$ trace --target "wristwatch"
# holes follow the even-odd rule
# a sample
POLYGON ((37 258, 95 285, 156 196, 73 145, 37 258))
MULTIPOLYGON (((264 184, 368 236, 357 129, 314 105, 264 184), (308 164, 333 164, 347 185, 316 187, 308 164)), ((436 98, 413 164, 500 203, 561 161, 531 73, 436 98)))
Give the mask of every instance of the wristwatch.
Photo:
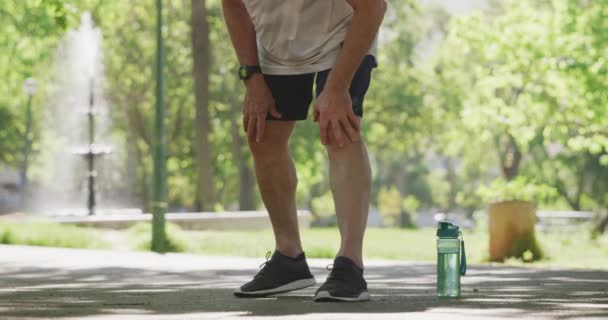
POLYGON ((239 73, 239 77, 241 80, 245 80, 249 78, 254 74, 257 73, 261 73, 261 67, 258 65, 253 66, 249 65, 241 65, 238 72, 239 73))

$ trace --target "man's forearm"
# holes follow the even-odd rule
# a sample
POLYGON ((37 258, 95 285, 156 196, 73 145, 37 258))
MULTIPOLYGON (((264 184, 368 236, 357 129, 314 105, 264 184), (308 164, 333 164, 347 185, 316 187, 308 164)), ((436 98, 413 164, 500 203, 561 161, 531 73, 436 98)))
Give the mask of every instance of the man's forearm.
POLYGON ((386 8, 386 2, 383 0, 365 0, 361 1, 355 0, 346 0, 354 8, 354 14, 342 48, 339 54, 335 65, 330 73, 328 81, 325 88, 332 90, 343 90, 348 89, 353 77, 363 58, 369 50, 376 36, 383 19, 386 8))
POLYGON ((258 58, 255 29, 250 16, 241 0, 222 0, 222 4, 224 17, 231 40, 236 52, 239 62, 244 65, 259 65, 258 58))

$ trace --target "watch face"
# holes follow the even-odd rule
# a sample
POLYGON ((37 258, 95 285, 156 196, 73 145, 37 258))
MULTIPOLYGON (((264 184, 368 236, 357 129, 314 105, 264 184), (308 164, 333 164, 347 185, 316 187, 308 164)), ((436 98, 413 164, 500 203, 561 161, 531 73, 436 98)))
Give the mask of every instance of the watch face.
POLYGON ((247 69, 245 67, 241 66, 239 69, 239 75, 240 79, 244 80, 245 79, 247 78, 248 74, 247 69))

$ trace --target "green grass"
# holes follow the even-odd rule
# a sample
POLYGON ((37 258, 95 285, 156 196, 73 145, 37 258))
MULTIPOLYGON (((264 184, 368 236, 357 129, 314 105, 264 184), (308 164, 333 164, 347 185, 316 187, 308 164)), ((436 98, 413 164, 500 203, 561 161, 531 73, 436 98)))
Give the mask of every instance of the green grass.
MULTIPOLYGON (((192 251, 192 247, 190 245, 193 238, 176 225, 168 223, 166 227, 166 232, 167 238, 165 244, 166 250, 170 252, 185 252, 192 251)), ((152 227, 150 223, 138 223, 127 229, 130 249, 144 251, 151 251, 151 241, 152 227)))
POLYGON ((21 222, 17 223, 5 222, 0 222, 0 244, 9 244, 56 247, 102 249, 109 248, 109 245, 99 239, 98 233, 90 229, 73 226, 62 225, 54 223, 38 222, 21 222))
MULTIPOLYGON (((364 248, 365 258, 372 259, 410 260, 430 262, 436 260, 435 229, 418 229, 414 230, 369 228, 366 233, 364 248)), ((191 251, 198 253, 212 255, 233 255, 253 257, 262 257, 268 251, 274 249, 274 242, 271 230, 261 230, 259 231, 207 231, 187 232, 195 242, 189 245, 191 251)), ((302 241, 307 257, 316 258, 333 258, 339 248, 339 234, 336 228, 315 228, 302 230, 302 241)), ((471 262, 481 262, 484 258, 483 249, 487 247, 487 236, 480 233, 474 233, 466 236, 467 254, 471 262)))
MULTIPOLYGON (((532 266, 543 267, 563 267, 595 269, 608 269, 608 234, 592 240, 588 229, 582 228, 576 231, 570 232, 538 233, 538 240, 547 257, 540 261, 533 263, 532 266)), ((508 263, 517 264, 522 264, 518 261, 508 261, 508 263)))
MULTIPOLYGON (((241 256, 263 258, 266 252, 274 248, 272 230, 242 231, 187 231, 169 223, 167 230, 170 251, 212 255, 241 256)), ((506 265, 523 265, 537 267, 562 267, 608 269, 608 234, 593 240, 585 228, 577 232, 536 233, 545 254, 545 258, 532 264, 513 259, 507 261, 506 265)), ((369 228, 366 233, 364 255, 366 259, 392 259, 426 262, 433 263, 436 258, 435 230, 431 228, 419 229, 387 229, 369 228)), ((49 223, 4 223, 0 224, 0 243, 78 248, 110 248, 110 245, 101 240, 104 231, 49 223)), ((302 230, 302 240, 307 256, 313 258, 333 258, 339 246, 339 234, 337 228, 316 228, 302 230)), ((471 264, 487 263, 488 236, 485 230, 464 231, 468 259, 471 264)), ((134 226, 125 231, 131 250, 149 250, 151 229, 149 223, 142 223, 134 226)))
MULTIPOLYGON (((596 240, 591 240, 588 230, 582 230, 571 233, 537 233, 538 239, 546 255, 542 260, 532 263, 525 263, 521 260, 511 259, 506 262, 507 265, 521 265, 541 267, 608 268, 608 234, 596 240)), ((387 229, 369 228, 366 233, 364 248, 365 259, 407 260, 433 263, 436 259, 435 229, 430 228, 420 229, 387 229)), ((208 255, 225 255, 255 257, 263 257, 266 252, 274 248, 274 242, 271 230, 247 231, 179 231, 180 241, 186 242, 185 251, 208 255)), ((333 258, 339 247, 339 234, 336 228, 316 228, 302 230, 302 240, 307 256, 313 258, 333 258)), ((472 264, 488 263, 488 235, 484 230, 464 231, 468 262, 472 264)))

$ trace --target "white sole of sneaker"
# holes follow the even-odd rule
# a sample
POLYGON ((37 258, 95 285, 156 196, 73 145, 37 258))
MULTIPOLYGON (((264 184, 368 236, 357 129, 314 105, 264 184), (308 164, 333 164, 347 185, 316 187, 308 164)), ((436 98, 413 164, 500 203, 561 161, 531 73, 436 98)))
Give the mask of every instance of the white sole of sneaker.
POLYGON ((306 279, 303 279, 292 282, 276 288, 264 290, 244 292, 239 288, 234 291, 234 295, 238 297, 262 297, 271 295, 276 294, 288 292, 296 290, 303 289, 307 287, 313 286, 317 283, 314 278, 310 278, 306 279))
POLYGON ((352 302, 369 301, 370 299, 370 295, 367 291, 362 293, 357 297, 342 297, 332 296, 329 292, 325 291, 321 291, 323 292, 319 292, 314 296, 313 301, 318 302, 352 302))

